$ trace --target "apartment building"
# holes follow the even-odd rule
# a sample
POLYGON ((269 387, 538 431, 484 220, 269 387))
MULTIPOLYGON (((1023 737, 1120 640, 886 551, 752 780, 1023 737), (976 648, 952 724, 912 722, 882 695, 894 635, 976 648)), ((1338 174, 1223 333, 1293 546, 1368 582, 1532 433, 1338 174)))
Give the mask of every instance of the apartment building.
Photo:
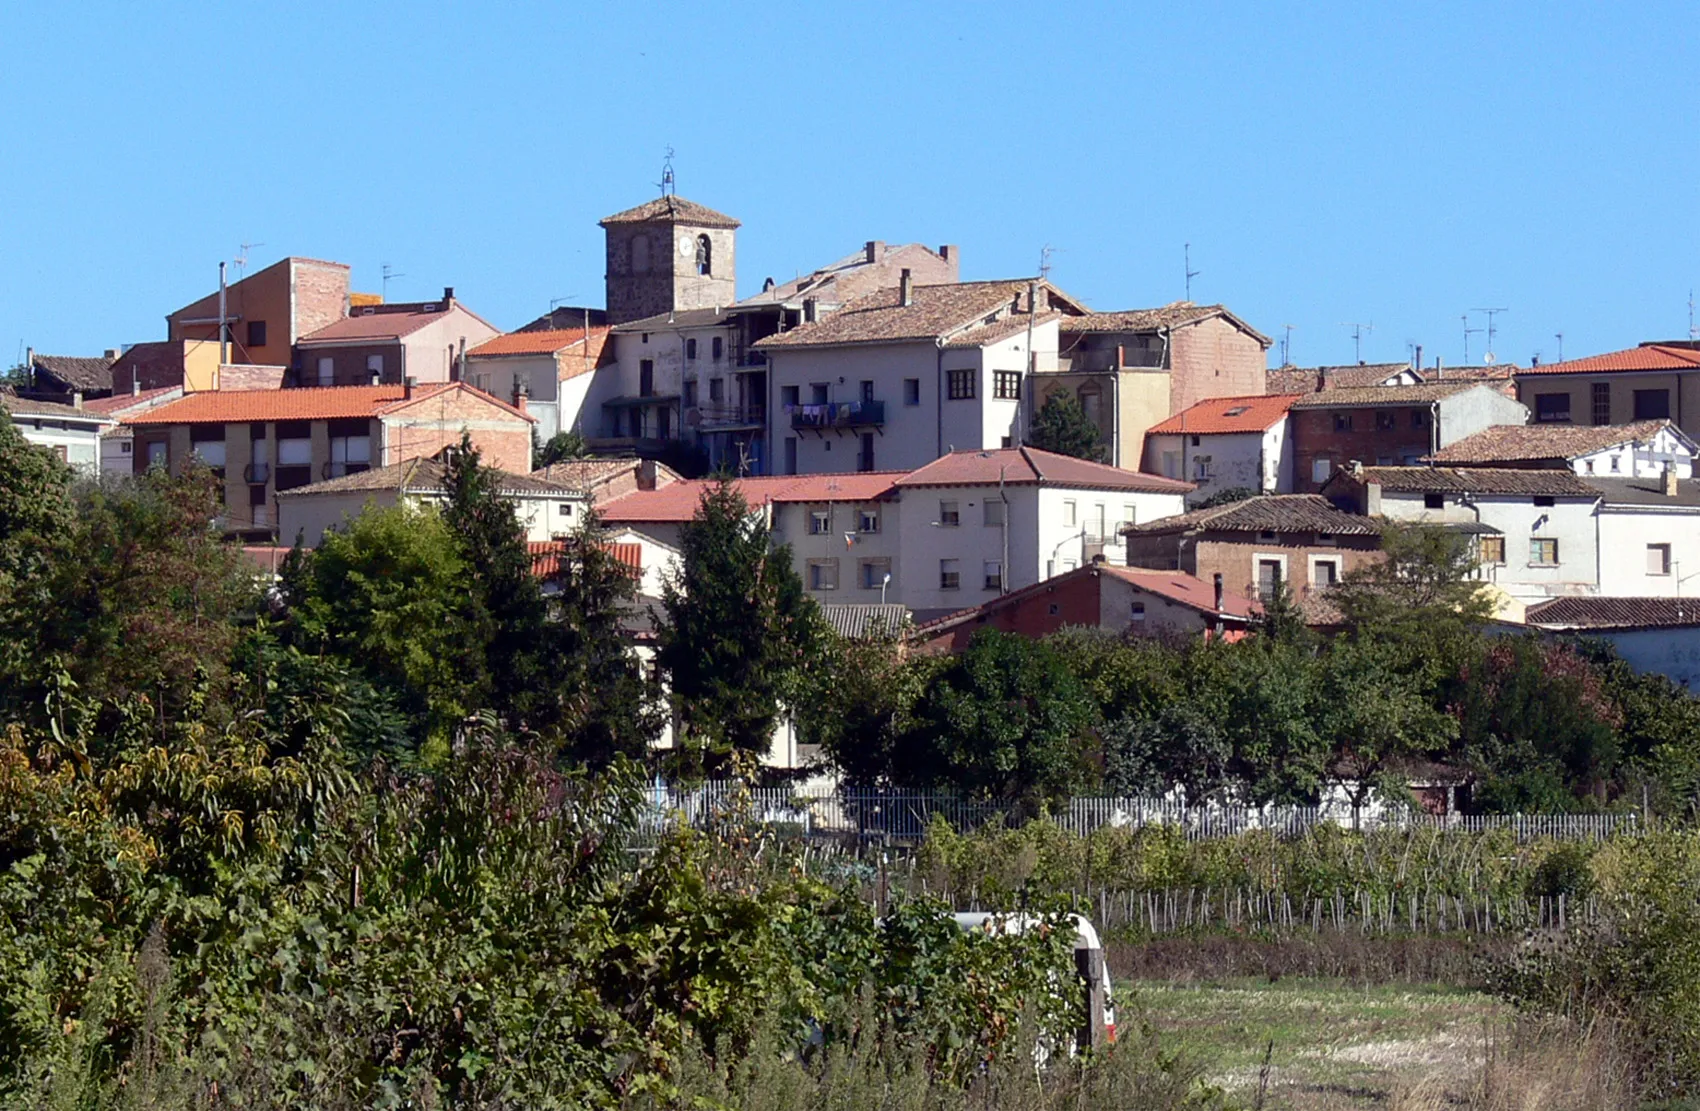
POLYGON ((116 423, 110 416, 76 405, 67 405, 0 394, 0 403, 26 442, 45 448, 61 460, 87 472, 98 472, 101 465, 101 435, 116 423))
POLYGON ((1028 370, 1054 370, 1060 319, 1083 311, 1078 303, 1046 282, 1021 280, 919 285, 900 272, 898 287, 869 294, 824 317, 806 308, 803 321, 794 329, 768 337, 753 345, 769 362, 769 438, 779 448, 773 465, 778 473, 797 474, 918 468, 954 450, 1000 449, 1019 440, 1028 370))
POLYGON ((598 369, 610 363, 612 352, 607 328, 520 331, 494 337, 467 351, 465 379, 481 390, 517 403, 522 393, 527 399, 527 411, 537 420, 537 435, 544 443, 563 430, 589 436, 596 428, 587 426, 585 405, 598 369))
POLYGON ((1534 424, 1610 425, 1635 421, 1669 419, 1690 436, 1700 435, 1700 343, 1695 341, 1646 342, 1632 349, 1520 369, 1515 376, 1516 397, 1530 410, 1534 424))
MULTIPOLYGON (((223 297, 225 350, 218 355, 220 296, 216 289, 166 316, 168 341, 182 351, 182 345, 207 346, 215 362, 290 367, 297 340, 347 317, 350 309, 350 266, 341 263, 290 256, 228 284, 223 297)), ((142 388, 185 383, 181 378, 177 382, 145 381, 142 388)), ((217 388, 211 383, 189 384, 191 389, 217 388)), ((121 379, 118 389, 128 388, 131 382, 121 379)))
POLYGON ((1146 434, 1144 471, 1192 482, 1196 489, 1188 495, 1189 505, 1226 490, 1241 489, 1261 494, 1290 492, 1293 487, 1293 455, 1288 416, 1289 408, 1298 398, 1291 394, 1207 399, 1152 427, 1146 434))
POLYGON ((529 471, 532 418, 517 408, 460 382, 417 386, 410 382, 399 385, 355 386, 277 390, 199 391, 124 419, 134 434, 133 466, 137 473, 162 465, 175 474, 195 460, 211 468, 223 481, 226 531, 258 538, 277 534, 277 493, 421 456, 434 456, 469 435, 488 465, 523 474, 529 471))
POLYGON ((1198 305, 1184 301, 1153 309, 1087 313, 1066 317, 1060 325, 1058 353, 1053 367, 1038 372, 1032 383, 1032 403, 1035 408, 1058 390, 1072 394, 1098 427, 1112 464, 1136 469, 1141 459, 1148 429, 1206 399, 1265 394, 1265 352, 1272 342, 1222 305, 1198 305))
POLYGON ((466 351, 498 336, 501 332, 456 299, 453 287, 445 287, 442 297, 436 301, 363 305, 352 314, 302 336, 296 343, 290 374, 285 384, 298 387, 326 387, 401 383, 408 378, 424 384, 448 382, 459 378, 466 351))
POLYGON ((1354 462, 1378 465, 1410 465, 1487 427, 1526 424, 1527 410, 1486 383, 1465 381, 1410 385, 1332 388, 1300 397, 1290 405, 1290 433, 1293 443, 1293 489, 1297 492, 1317 492, 1335 471, 1354 462))
POLYGON ((1669 420, 1653 420, 1628 424, 1599 426, 1548 424, 1494 426, 1467 437, 1433 454, 1427 461, 1438 465, 1465 467, 1510 467, 1518 469, 1566 469, 1582 477, 1658 479, 1669 471, 1684 479, 1693 477, 1694 458, 1700 450, 1695 441, 1669 420))

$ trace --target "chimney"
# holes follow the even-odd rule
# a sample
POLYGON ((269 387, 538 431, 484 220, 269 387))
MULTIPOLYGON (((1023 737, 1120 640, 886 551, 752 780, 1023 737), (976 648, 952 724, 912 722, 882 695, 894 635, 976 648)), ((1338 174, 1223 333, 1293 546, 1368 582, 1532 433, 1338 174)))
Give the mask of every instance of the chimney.
POLYGON ((803 299, 803 323, 815 323, 817 316, 817 300, 812 297, 803 299))
POLYGON ((369 370, 369 385, 373 386, 377 386, 381 384, 381 373, 375 369, 369 370))
POLYGON ((1370 482, 1365 485, 1365 512, 1367 516, 1380 516, 1382 512, 1382 489, 1380 484, 1376 482, 1370 482))
POLYGON ((407 376, 404 380, 404 390, 403 399, 412 399, 417 385, 417 378, 414 376, 407 376))
POLYGON ((644 459, 639 462, 636 478, 639 490, 651 491, 657 488, 658 471, 656 461, 651 459, 644 459))
POLYGON ((1324 369, 1319 367, 1316 373, 1316 392, 1323 392, 1327 386, 1327 377, 1324 369))
POLYGON ((528 390, 527 385, 523 380, 516 378, 513 394, 513 406, 521 412, 528 414, 528 390))
POLYGON ((1531 356, 1531 367, 1538 367, 1540 364, 1540 357, 1539 353, 1536 353, 1531 356))
POLYGON ((1662 492, 1665 497, 1674 498, 1678 496, 1678 481, 1677 472, 1673 464, 1667 464, 1662 473, 1662 492))
MULTIPOLYGON (((73 391, 72 398, 72 407, 79 410, 84 408, 84 395, 81 390, 73 391)), ((1667 474, 1673 476, 1667 481, 1667 485, 1671 487, 1670 493, 1674 494, 1674 471, 1667 471, 1667 474)))
POLYGON ((913 303, 912 280, 912 274, 910 269, 904 268, 900 271, 899 292, 899 304, 904 307, 910 307, 913 303))
POLYGON ((443 300, 445 307, 454 302, 454 287, 450 286, 444 287, 443 300))
POLYGON ((1420 374, 1423 364, 1423 349, 1421 344, 1415 345, 1413 364, 1413 369, 1420 374))
POLYGON ((26 357, 24 365, 29 372, 30 379, 32 386, 34 383, 34 367, 35 359, 33 347, 28 347, 26 350, 26 357))
POLYGON ((103 352, 104 358, 109 362, 115 362, 122 356, 122 350, 117 348, 110 348, 103 352))
POLYGON ((1442 358, 1437 355, 1434 366, 1434 379, 1437 381, 1441 380, 1443 373, 1442 358))
POLYGON ((141 389, 139 367, 132 367, 132 396, 139 395, 141 389))
POLYGON ((960 261, 960 250, 958 246, 946 244, 939 247, 938 252, 939 256, 950 265, 953 278, 959 273, 960 261))
POLYGON ((869 264, 878 263, 885 250, 885 245, 883 241, 867 241, 865 245, 865 261, 869 264))

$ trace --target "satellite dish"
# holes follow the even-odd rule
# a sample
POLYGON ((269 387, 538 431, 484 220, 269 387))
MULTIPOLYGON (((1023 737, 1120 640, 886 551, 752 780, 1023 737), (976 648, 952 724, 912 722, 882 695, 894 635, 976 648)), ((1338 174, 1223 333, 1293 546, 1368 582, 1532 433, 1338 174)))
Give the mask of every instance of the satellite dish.
POLYGON ((1492 351, 1484 353, 1483 358, 1483 364, 1487 366, 1495 365, 1496 357, 1492 351))

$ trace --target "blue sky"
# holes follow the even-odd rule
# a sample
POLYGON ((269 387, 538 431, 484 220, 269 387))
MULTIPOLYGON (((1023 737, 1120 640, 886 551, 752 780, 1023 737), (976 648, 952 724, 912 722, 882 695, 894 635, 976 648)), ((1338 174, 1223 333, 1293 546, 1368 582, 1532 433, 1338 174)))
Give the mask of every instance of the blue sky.
POLYGON ((5 4, 0 13, 0 364, 22 344, 69 355, 163 336, 163 315, 215 287, 217 263, 250 241, 252 267, 292 253, 352 263, 356 288, 377 290, 384 262, 405 276, 389 286, 392 299, 426 298, 447 285, 499 327, 514 328, 558 299, 601 304, 601 217, 653 196, 665 147, 675 148, 679 193, 740 218, 739 293, 852 252, 866 239, 960 244, 967 278, 1029 275, 1049 244, 1055 282, 1100 310, 1160 304, 1183 296, 1183 244, 1191 243, 1195 301, 1222 301, 1273 338, 1292 324, 1292 357, 1303 365, 1353 359, 1352 321, 1375 324, 1362 343, 1365 360, 1405 360, 1409 342, 1458 363, 1465 310, 1503 305, 1495 351, 1505 360, 1574 356, 1687 334, 1689 289, 1700 288, 1699 24, 1690 5, 1136 4, 432 4, 5 4))

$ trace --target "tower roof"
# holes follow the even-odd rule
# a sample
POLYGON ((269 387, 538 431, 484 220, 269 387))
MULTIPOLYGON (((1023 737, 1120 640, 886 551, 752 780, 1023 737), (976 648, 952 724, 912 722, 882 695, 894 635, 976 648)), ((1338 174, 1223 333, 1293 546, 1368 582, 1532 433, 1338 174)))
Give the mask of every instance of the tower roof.
POLYGON ((686 224, 694 226, 732 229, 741 226, 739 221, 700 204, 672 194, 668 194, 605 218, 599 222, 602 227, 619 224, 656 223, 686 224))

